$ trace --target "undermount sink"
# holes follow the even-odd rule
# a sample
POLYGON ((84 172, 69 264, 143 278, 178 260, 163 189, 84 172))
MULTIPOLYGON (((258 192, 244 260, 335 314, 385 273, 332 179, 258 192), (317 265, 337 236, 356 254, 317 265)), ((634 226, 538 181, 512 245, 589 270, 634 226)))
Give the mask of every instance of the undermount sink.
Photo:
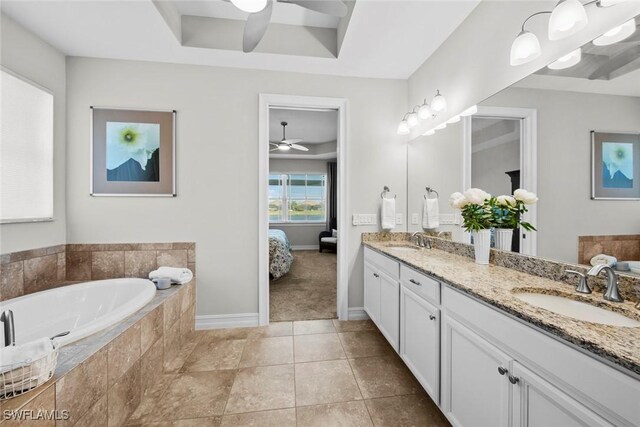
POLYGON ((396 245, 391 245, 386 248, 396 251, 401 252, 411 252, 421 249, 418 247, 408 246, 404 245, 400 245, 394 246, 396 245))
POLYGON ((559 296, 553 295, 523 292, 515 294, 515 297, 522 301, 532 305, 555 313, 561 315, 588 322, 612 326, 629 327, 640 327, 640 322, 625 316, 619 313, 604 309, 590 304, 559 296))

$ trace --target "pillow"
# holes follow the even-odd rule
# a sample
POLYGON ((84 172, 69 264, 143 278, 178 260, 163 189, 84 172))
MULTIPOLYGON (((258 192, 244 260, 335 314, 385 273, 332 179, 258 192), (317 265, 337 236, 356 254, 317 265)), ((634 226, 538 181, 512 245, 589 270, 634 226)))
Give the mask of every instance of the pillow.
POLYGON ((338 233, 336 229, 332 229, 332 237, 336 238, 338 237, 338 233))

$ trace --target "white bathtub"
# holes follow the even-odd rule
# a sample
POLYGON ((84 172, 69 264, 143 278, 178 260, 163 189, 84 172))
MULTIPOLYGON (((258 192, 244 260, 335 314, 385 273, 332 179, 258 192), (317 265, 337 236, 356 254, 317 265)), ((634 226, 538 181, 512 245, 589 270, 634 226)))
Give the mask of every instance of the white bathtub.
MULTIPOLYGON (((0 312, 8 309, 12 310, 14 315, 16 344, 20 344, 44 337, 50 337, 62 332, 70 331, 69 335, 55 340, 60 345, 69 344, 106 328, 118 322, 142 308, 154 297, 156 290, 154 283, 146 279, 124 278, 88 282, 66 286, 23 296, 0 303, 0 312)), ((4 346, 4 336, 1 339, 4 346)))

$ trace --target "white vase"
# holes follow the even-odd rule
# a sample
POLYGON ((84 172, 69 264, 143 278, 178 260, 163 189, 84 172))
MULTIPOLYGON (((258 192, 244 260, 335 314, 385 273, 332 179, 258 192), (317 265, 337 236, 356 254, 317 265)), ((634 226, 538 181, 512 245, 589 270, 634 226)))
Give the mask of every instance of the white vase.
POLYGON ((483 229, 485 230, 473 231, 472 233, 474 245, 475 261, 478 264, 485 265, 489 264, 490 246, 491 235, 489 229, 483 229))
POLYGON ((512 245, 513 233, 513 229, 496 228, 494 229, 495 235, 495 248, 500 250, 507 251, 511 251, 512 245))

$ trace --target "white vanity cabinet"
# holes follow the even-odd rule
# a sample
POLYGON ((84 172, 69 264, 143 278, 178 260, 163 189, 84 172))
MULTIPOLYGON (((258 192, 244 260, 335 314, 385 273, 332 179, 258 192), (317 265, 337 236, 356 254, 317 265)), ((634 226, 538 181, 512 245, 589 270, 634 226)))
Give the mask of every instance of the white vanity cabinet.
POLYGON ((395 350, 399 351, 400 296, 399 263, 365 247, 364 280, 364 308, 366 312, 395 350))

